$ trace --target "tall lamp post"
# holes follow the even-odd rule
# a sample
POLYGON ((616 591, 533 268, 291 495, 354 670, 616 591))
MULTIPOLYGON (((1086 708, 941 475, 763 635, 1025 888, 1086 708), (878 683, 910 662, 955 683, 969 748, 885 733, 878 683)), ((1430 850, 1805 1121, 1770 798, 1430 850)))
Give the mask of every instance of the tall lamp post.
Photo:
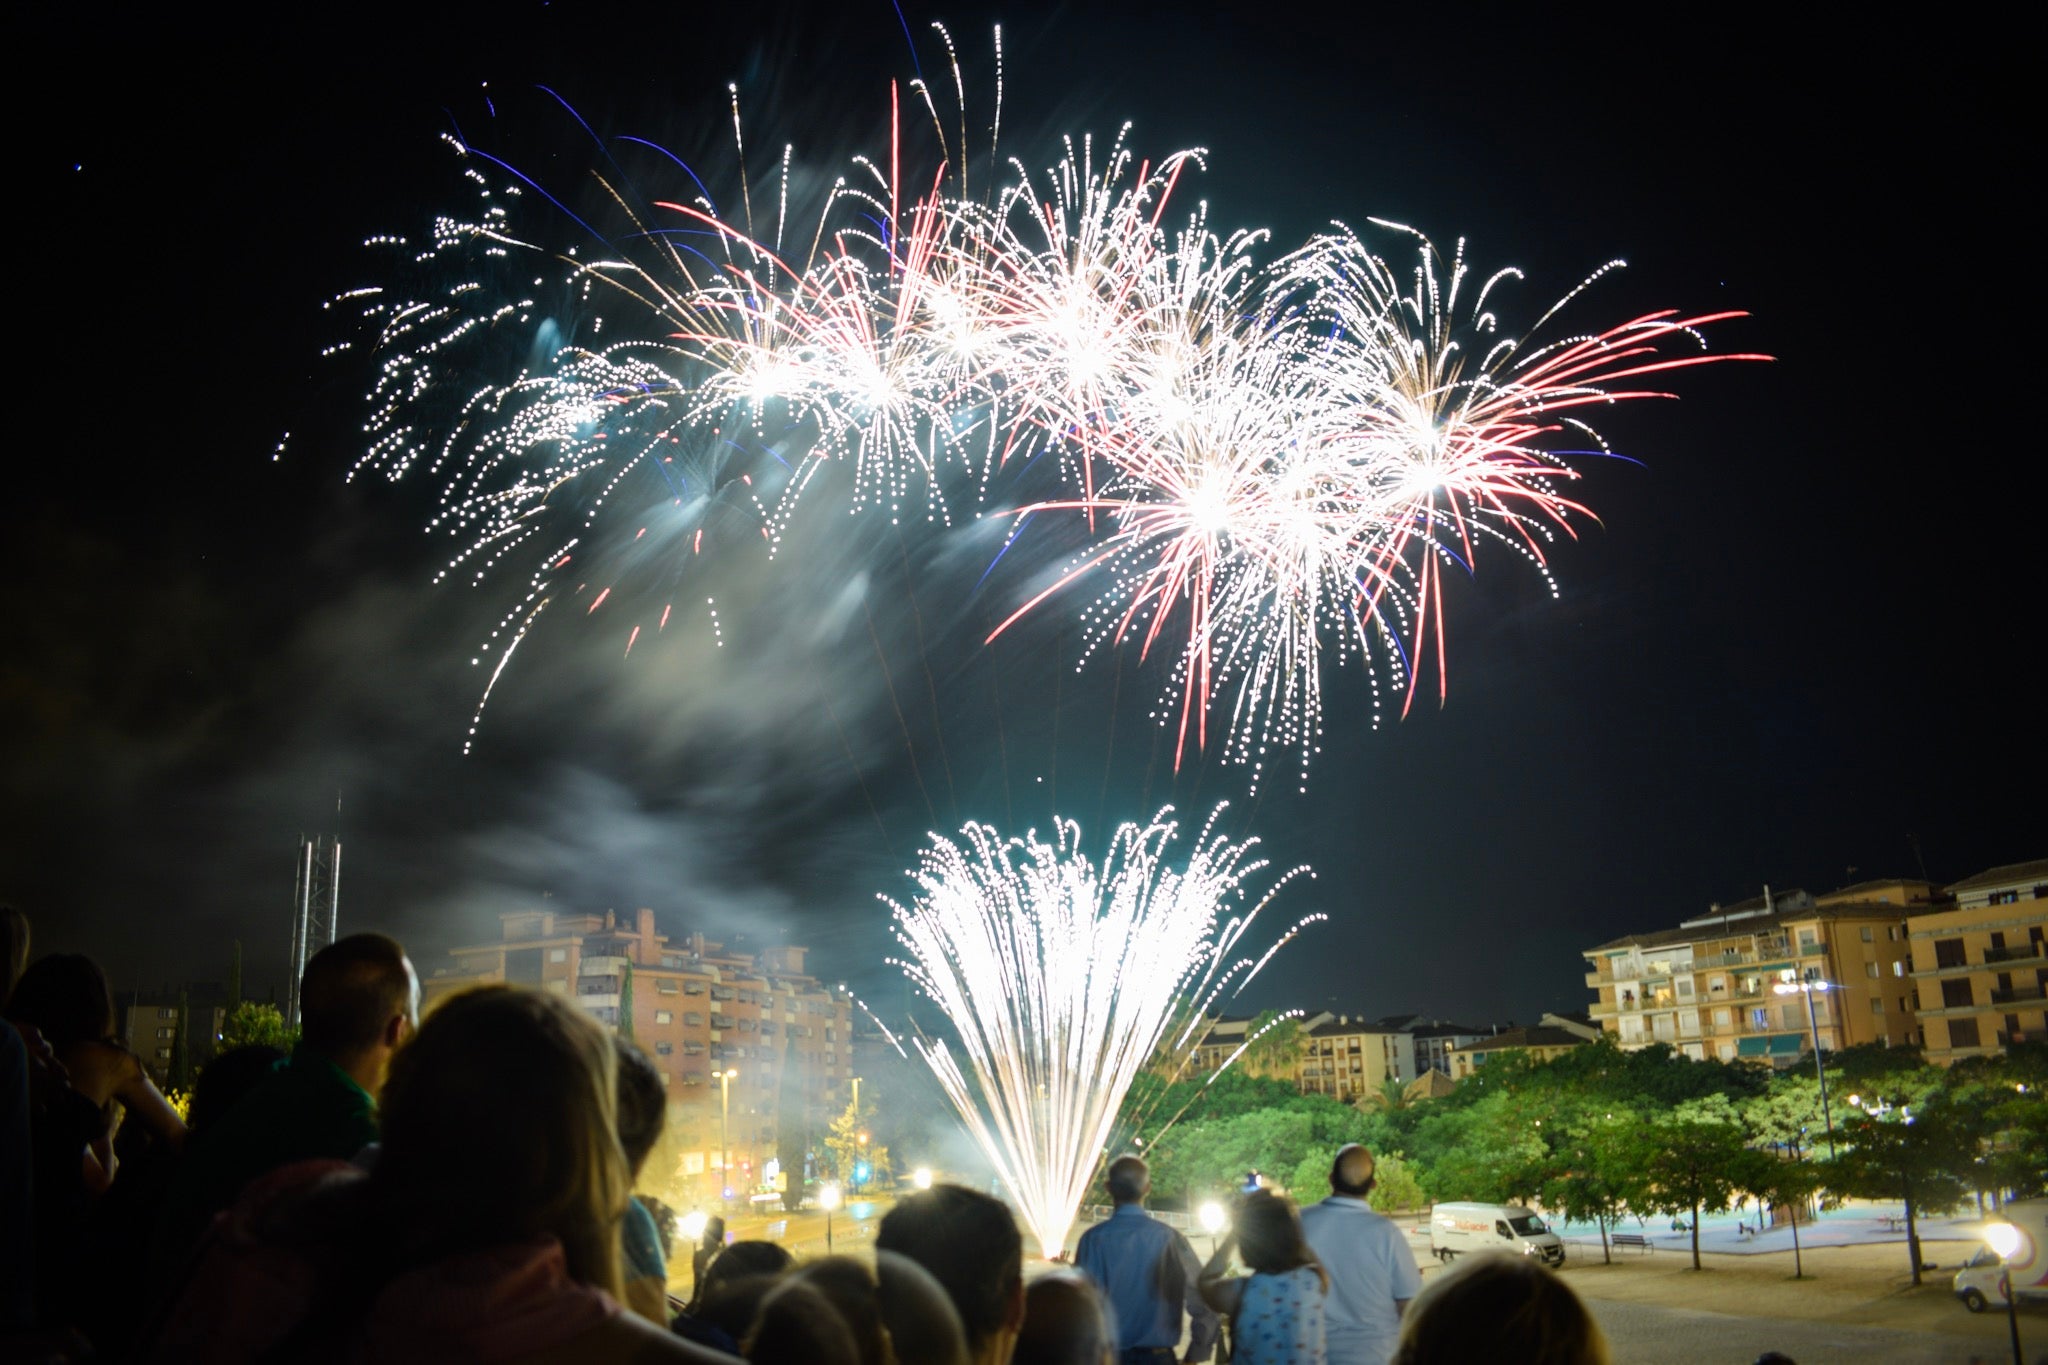
POLYGON ((2012 1223, 2003 1221, 1986 1226, 1985 1240, 2001 1258, 2001 1281, 2007 1308, 2014 1365, 2024 1365, 2017 1325, 2016 1296, 2011 1273, 2011 1263, 2021 1244, 2023 1237, 2020 1229, 2012 1223))
POLYGON ((818 1196, 820 1205, 826 1211, 826 1234, 828 1255, 833 1251, 833 1213, 841 1204, 841 1189, 836 1183, 828 1183, 820 1187, 818 1196))
POLYGON ((1781 995, 1804 994, 1808 1010, 1811 1038, 1831 1160, 1836 1156, 1830 1108, 1818 1030, 1814 994, 1832 989, 1832 983, 1811 977, 1794 982, 1780 982, 1774 988, 1774 993, 1781 995))
POLYGON ((721 1084, 721 1160, 720 1177, 722 1194, 729 1190, 731 1150, 729 1140, 729 1083, 739 1075, 738 1070, 729 1068, 715 1073, 721 1084))

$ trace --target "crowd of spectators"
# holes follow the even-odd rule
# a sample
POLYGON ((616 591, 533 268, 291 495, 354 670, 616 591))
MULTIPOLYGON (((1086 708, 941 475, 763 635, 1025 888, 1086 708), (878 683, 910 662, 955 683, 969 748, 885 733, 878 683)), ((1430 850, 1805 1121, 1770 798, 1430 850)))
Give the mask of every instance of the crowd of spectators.
POLYGON ((1371 1210, 1372 1155, 1354 1146, 1333 1155, 1330 1198, 1303 1211, 1270 1190, 1245 1193, 1206 1266, 1179 1233, 1146 1212, 1150 1173, 1136 1156, 1110 1162, 1105 1181, 1116 1211, 1082 1236, 1071 1266, 1026 1278, 1022 1236, 1010 1208, 990 1195, 948 1183, 898 1199, 877 1225, 872 1262, 838 1255, 800 1262, 772 1241, 727 1241, 716 1219, 692 1253, 692 1297, 669 1299, 668 1236, 633 1187, 665 1121, 666 1086, 646 1057, 561 997, 508 985, 480 985, 450 996, 421 1021, 418 979, 399 943, 376 933, 343 938, 311 959, 301 984, 303 1033, 289 1055, 254 1047, 221 1054, 201 1074, 184 1119, 115 1037, 111 991, 89 958, 56 954, 29 965, 27 919, 0 906, 0 1139, 0 1360, 239 1362, 749 1362, 766 1365, 1148 1365, 1207 1361, 1220 1345, 1241 1365, 1416 1365, 1512 1358, 1530 1365, 1604 1365, 1607 1351, 1585 1308, 1551 1272, 1520 1259, 1478 1257, 1421 1289, 1414 1261, 1390 1222, 1371 1210))

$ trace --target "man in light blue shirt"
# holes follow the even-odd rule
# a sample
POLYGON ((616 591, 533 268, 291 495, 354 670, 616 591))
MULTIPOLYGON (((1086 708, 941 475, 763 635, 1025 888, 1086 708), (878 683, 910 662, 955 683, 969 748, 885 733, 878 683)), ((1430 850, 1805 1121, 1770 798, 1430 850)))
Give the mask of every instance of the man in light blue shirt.
POLYGON ((1170 1365, 1181 1340, 1183 1310, 1189 1319, 1188 1343, 1183 1362, 1208 1362, 1220 1331, 1217 1316, 1200 1299, 1197 1282, 1201 1266, 1185 1236, 1146 1213, 1142 1205, 1150 1189, 1149 1169, 1140 1157, 1126 1155, 1109 1164, 1106 1185, 1115 1208, 1110 1218, 1082 1233, 1074 1264, 1101 1285, 1116 1316, 1120 1365, 1170 1365))
POLYGON ((1397 1347, 1402 1313, 1421 1288, 1421 1275, 1405 1238, 1393 1221, 1372 1210, 1366 1199, 1375 1184, 1375 1159, 1362 1145, 1348 1144, 1337 1153, 1329 1179, 1333 1196, 1300 1212, 1306 1240, 1327 1273, 1329 1286, 1325 1301, 1327 1365, 1387 1365, 1397 1347))

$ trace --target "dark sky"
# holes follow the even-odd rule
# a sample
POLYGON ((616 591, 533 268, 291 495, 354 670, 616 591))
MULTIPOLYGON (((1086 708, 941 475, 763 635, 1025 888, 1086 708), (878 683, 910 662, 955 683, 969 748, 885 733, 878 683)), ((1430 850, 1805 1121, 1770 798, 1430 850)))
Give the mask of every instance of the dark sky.
POLYGON ((1280 904, 1332 920, 1278 958, 1246 1002, 1496 1020, 1585 1005, 1579 949, 1760 890, 1920 873, 1943 881, 2041 853, 2040 548, 2021 464, 2032 445, 2016 337, 2030 292, 2018 44, 1967 8, 1927 11, 1910 30, 1754 8, 1135 6, 905 8, 927 73, 943 70, 926 22, 945 18, 959 41, 973 102, 992 94, 988 26, 1005 23, 1005 148, 1045 166, 1061 131, 1133 129, 1141 155, 1207 146, 1198 192, 1222 226, 1267 225, 1289 246, 1332 219, 1397 218, 1529 275, 1514 305, 1523 322, 1610 256, 1630 261, 1572 314, 1601 326, 1656 306, 1750 309, 1715 342, 1780 358, 1684 375, 1681 401, 1618 412, 1602 429, 1636 464, 1599 464, 1578 490, 1603 518, 1554 556, 1561 597, 1505 554, 1451 588, 1449 701, 1378 725, 1356 669, 1328 678, 1328 736, 1309 788, 1248 799, 1242 770, 1197 762, 1178 778, 1143 706, 1164 680, 1131 657, 1073 672, 1076 637, 1056 612, 985 649, 982 625, 1022 600, 1029 578, 974 582, 990 556, 980 532, 934 536, 818 518, 778 562, 735 548, 689 581, 720 600, 720 646, 705 617, 622 660, 623 616, 557 615, 508 670, 469 758, 460 751, 482 680, 469 659, 522 580, 437 588, 430 481, 349 483, 367 364, 317 359, 336 327, 322 300, 372 275, 360 241, 475 202, 439 135, 452 126, 550 184, 579 187, 593 157, 545 84, 604 136, 660 140, 732 184, 726 81, 739 82, 755 177, 792 141, 802 170, 831 174, 885 128, 889 79, 913 74, 903 28, 887 4, 613 7, 524 1, 415 16, 351 5, 268 32, 176 11, 33 33, 45 98, 14 124, 32 182, 15 199, 21 425, 8 464, 0 892, 31 912, 41 948, 92 951, 123 986, 219 975, 237 936, 259 984, 282 972, 296 838, 337 822, 345 841, 343 925, 399 932, 427 963, 545 893, 569 909, 655 907, 665 928, 783 934, 816 947, 815 965, 899 1010, 879 892, 899 892, 922 831, 978 818, 1017 828, 1070 814, 1101 843, 1113 821, 1233 799, 1226 828, 1319 871, 1280 904))

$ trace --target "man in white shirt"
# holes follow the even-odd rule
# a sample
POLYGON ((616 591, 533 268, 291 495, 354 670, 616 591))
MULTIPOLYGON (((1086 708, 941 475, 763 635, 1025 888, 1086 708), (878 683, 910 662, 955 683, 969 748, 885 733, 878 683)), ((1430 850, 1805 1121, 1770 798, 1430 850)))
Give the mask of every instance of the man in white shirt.
POLYGON ((1391 1220, 1373 1211, 1366 1200, 1375 1183, 1375 1159, 1362 1145, 1348 1144, 1336 1154, 1330 1177, 1331 1197, 1300 1212, 1306 1239, 1330 1278, 1325 1308, 1328 1365, 1387 1365, 1397 1346, 1402 1312, 1421 1287, 1420 1273, 1404 1236, 1391 1220))

